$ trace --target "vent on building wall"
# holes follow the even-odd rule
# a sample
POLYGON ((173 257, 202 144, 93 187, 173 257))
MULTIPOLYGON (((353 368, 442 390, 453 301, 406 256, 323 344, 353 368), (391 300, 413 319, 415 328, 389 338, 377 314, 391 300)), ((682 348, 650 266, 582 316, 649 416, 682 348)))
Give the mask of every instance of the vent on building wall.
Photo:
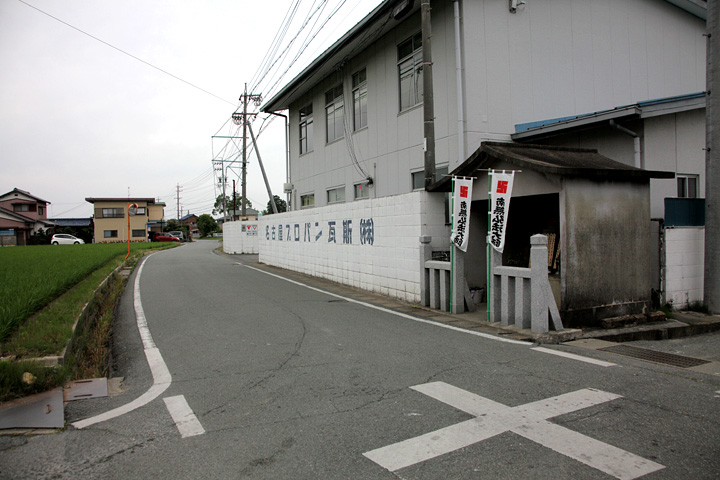
POLYGON ((394 9, 392 14, 394 19, 398 20, 406 15, 412 8, 414 4, 414 0, 403 0, 398 3, 394 9))

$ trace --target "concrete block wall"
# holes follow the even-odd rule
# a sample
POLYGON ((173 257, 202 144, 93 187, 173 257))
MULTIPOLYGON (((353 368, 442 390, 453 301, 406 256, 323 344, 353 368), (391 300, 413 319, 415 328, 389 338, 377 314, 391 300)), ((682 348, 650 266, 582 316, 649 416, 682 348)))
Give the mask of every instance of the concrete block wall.
POLYGON ((689 303, 696 301, 703 301, 704 297, 703 291, 704 263, 704 240, 705 234, 704 227, 684 227, 682 228, 666 228, 665 233, 665 301, 671 303, 677 309, 682 309, 687 307, 689 303))
POLYGON ((411 302, 420 302, 420 235, 432 235, 435 249, 449 249, 449 228, 445 225, 444 196, 420 192, 344 203, 266 216, 259 219, 259 262, 300 272, 411 302))
POLYGON ((223 251, 232 254, 259 254, 258 242, 259 234, 259 226, 257 221, 234 221, 223 223, 223 251))

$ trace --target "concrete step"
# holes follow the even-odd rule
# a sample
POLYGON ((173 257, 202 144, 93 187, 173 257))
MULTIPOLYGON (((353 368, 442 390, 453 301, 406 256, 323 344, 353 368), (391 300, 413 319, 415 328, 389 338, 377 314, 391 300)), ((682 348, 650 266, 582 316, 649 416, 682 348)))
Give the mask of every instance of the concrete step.
MULTIPOLYGON (((623 342, 643 340, 658 340, 678 338, 715 332, 720 330, 720 316, 707 315, 691 312, 672 312, 672 318, 658 321, 651 321, 636 324, 617 322, 615 328, 605 328, 583 329, 582 339, 599 339, 614 342, 623 342)), ((614 325, 610 321, 607 325, 614 325)))

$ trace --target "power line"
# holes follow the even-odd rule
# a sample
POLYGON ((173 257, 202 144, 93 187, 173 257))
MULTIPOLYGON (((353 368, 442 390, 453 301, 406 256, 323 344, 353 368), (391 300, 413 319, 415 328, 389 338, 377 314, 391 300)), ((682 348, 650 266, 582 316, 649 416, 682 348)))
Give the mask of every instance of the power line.
POLYGON ((217 99, 229 104, 235 106, 236 104, 225 99, 175 75, 134 55, 111 44, 85 31, 46 12, 35 6, 30 4, 23 0, 17 0, 21 3, 79 32, 113 49, 138 61, 165 74, 217 99))

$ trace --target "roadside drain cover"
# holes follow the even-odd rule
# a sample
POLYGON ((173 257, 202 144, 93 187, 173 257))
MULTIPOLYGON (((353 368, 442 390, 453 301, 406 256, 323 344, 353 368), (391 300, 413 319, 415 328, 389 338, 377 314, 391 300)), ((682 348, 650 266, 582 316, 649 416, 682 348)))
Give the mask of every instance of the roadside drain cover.
POLYGON ((710 363, 709 361, 673 354, 655 351, 638 347, 626 345, 618 345, 599 349, 601 351, 605 351, 621 355, 640 359, 657 363, 669 365, 682 368, 687 368, 710 363))

